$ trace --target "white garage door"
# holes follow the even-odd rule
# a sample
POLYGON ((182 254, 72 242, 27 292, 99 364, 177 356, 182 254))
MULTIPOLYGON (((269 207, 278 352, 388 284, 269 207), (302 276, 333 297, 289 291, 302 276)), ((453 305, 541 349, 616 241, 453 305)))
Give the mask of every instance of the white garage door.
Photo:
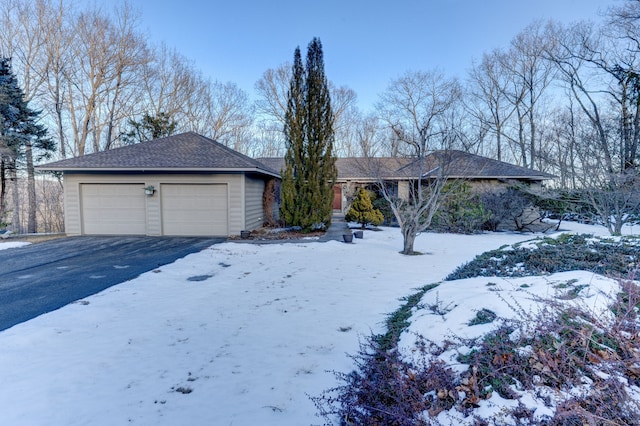
POLYGON ((122 235, 127 234, 142 235, 146 234, 146 216, 144 186, 140 184, 81 184, 82 223, 82 234, 107 235, 122 235))
POLYGON ((161 187, 162 217, 163 235, 200 236, 228 236, 228 217, 227 184, 163 184, 161 187))

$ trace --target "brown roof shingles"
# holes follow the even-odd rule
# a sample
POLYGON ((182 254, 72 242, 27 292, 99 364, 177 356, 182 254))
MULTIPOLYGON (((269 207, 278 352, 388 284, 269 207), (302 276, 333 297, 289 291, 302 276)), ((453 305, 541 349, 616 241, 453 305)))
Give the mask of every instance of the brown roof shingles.
POLYGON ((208 171, 255 171, 261 173, 278 176, 278 171, 270 169, 258 161, 231 149, 213 140, 193 132, 189 132, 91 154, 50 163, 40 166, 40 170, 66 171, 89 170, 125 170, 187 171, 191 170, 208 171))
MULTIPOLYGON (((371 181, 381 177, 387 180, 399 180, 415 178, 417 174, 429 175, 429 173, 436 173, 441 165, 445 164, 446 169, 443 175, 452 178, 497 179, 543 180, 555 178, 553 175, 481 156, 460 151, 436 151, 425 158, 422 168, 413 158, 401 157, 379 157, 367 158, 361 157, 337 158, 338 180, 371 181), (438 161, 444 157, 444 161, 438 161)), ((258 160, 273 170, 282 170, 284 163, 284 158, 262 158, 258 160)))
MULTIPOLYGON (((556 176, 550 174, 500 161, 478 155, 456 150, 450 151, 437 151, 427 156, 422 170, 426 177, 431 173, 436 174, 442 166, 444 175, 450 178, 499 179, 543 180, 552 179, 556 176)), ((412 163, 404 167, 409 168, 416 165, 412 163)))
MULTIPOLYGON (((284 166, 284 158, 269 158, 253 159, 206 137, 193 132, 188 132, 137 144, 50 163, 37 167, 42 170, 63 171, 234 171, 255 172, 274 176, 278 176, 284 166)), ((435 173, 441 164, 446 164, 445 176, 456 178, 471 178, 480 179, 487 178, 541 180, 552 179, 552 175, 461 151, 436 151, 425 158, 422 169, 412 158, 398 157, 387 157, 361 158, 353 157, 336 159, 339 180, 374 180, 380 177, 389 180, 408 179, 415 178, 418 170, 421 174, 435 173), (437 160, 446 155, 446 161, 442 162, 437 160)))

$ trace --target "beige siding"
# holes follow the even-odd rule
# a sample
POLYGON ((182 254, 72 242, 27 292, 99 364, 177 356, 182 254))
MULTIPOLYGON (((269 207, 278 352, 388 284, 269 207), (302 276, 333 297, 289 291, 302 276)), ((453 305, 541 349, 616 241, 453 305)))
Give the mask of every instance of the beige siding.
POLYGON ((95 174, 65 173, 64 177, 65 197, 65 232, 70 235, 79 235, 83 232, 81 228, 82 220, 82 210, 80 189, 81 184, 92 183, 103 183, 122 184, 134 182, 141 183, 145 186, 152 185, 156 188, 156 192, 152 197, 145 196, 142 190, 140 196, 144 197, 146 205, 146 222, 147 235, 156 236, 162 235, 161 196, 160 192, 163 184, 175 183, 184 184, 226 184, 229 196, 228 201, 228 235, 237 235, 244 227, 244 176, 240 174, 219 174, 215 175, 201 174, 178 174, 174 175, 160 174, 137 174, 133 175, 107 174, 99 175, 95 174))
POLYGON ((80 235, 82 231, 81 229, 80 202, 80 188, 75 175, 67 175, 65 174, 63 182, 64 182, 64 209, 65 231, 69 235, 80 235))
POLYGON ((156 189, 156 193, 152 196, 146 196, 147 222, 147 235, 152 236, 162 236, 162 228, 161 205, 160 198, 161 194, 158 192, 161 187, 161 179, 156 178, 152 179, 146 178, 145 186, 152 186, 156 189))
POLYGON ((264 180, 246 176, 245 179, 245 225, 244 229, 251 230, 258 228, 263 225, 264 218, 263 195, 265 186, 265 182, 264 180))

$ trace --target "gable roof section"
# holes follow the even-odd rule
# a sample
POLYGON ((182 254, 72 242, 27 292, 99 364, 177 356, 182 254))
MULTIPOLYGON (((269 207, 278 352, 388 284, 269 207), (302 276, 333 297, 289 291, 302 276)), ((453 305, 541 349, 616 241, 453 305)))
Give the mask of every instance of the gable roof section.
POLYGON ((229 148, 213 140, 193 132, 189 132, 158 139, 67 159, 42 165, 37 169, 55 171, 179 171, 254 172, 279 177, 278 171, 270 169, 258 161, 229 148))
POLYGON ((417 162, 411 162, 399 171, 409 176, 415 176, 417 169, 422 172, 424 177, 429 177, 429 175, 436 175, 443 166, 445 168, 444 175, 450 178, 479 179, 512 179, 536 181, 546 180, 556 178, 551 174, 531 169, 458 150, 453 150, 449 151, 436 151, 428 155, 424 160, 423 168, 419 169, 417 162))
MULTIPOLYGON (((446 164, 445 175, 450 178, 479 179, 514 179, 536 181, 546 180, 556 178, 553 175, 462 151, 452 150, 454 151, 437 151, 430 154, 424 159, 424 165, 420 168, 416 160, 406 157, 374 157, 370 158, 360 157, 337 158, 338 180, 373 181, 380 177, 386 180, 401 180, 414 179, 417 174, 422 174, 425 178, 439 170, 440 164, 446 164)), ((283 158, 262 158, 258 160, 270 169, 281 171, 285 163, 283 158)))
MULTIPOLYGON (((336 158, 336 166, 338 173, 338 180, 375 180, 379 176, 392 180, 395 179, 407 179, 406 175, 398 175, 397 171, 411 162, 411 159, 400 157, 374 157, 370 158, 362 157, 348 157, 346 158, 336 158)), ((269 157, 257 159, 270 169, 282 171, 285 166, 285 160, 281 157, 269 157)))

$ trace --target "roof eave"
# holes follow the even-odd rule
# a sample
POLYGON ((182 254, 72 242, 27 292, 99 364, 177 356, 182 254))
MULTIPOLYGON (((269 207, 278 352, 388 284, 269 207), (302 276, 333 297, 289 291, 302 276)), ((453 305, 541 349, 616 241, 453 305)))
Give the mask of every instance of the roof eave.
MULTIPOLYGON (((447 175, 446 179, 486 179, 507 180, 512 179, 537 181, 554 179, 556 177, 538 176, 483 176, 479 175, 475 176, 464 175, 447 175)), ((374 177, 351 176, 349 177, 338 177, 337 181, 377 181, 381 180, 385 181, 402 180, 415 180, 417 177, 409 176, 382 176, 378 178, 374 177)), ((430 176, 423 176, 423 178, 427 178, 430 176)))
POLYGON ((340 177, 340 176, 335 180, 340 181, 356 181, 361 182, 367 181, 375 182, 382 181, 405 180, 413 179, 412 178, 404 176, 388 176, 372 177, 356 176, 340 177))
POLYGON ((450 175, 446 178, 453 179, 484 179, 507 180, 514 180, 512 179, 521 180, 533 180, 537 181, 542 180, 548 180, 553 179, 556 177, 538 176, 490 176, 492 175, 486 176, 478 175, 474 176, 474 175, 470 176, 468 175, 464 176, 460 175, 450 175))
POLYGON ((240 172, 247 173, 256 173, 268 175, 274 177, 280 178, 280 175, 274 172, 259 168, 216 168, 196 167, 190 168, 186 167, 172 168, 142 167, 129 168, 121 167, 103 167, 105 168, 93 167, 89 168, 85 167, 55 167, 40 166, 35 169, 39 171, 76 172, 139 172, 152 173, 175 172, 204 172, 209 173, 213 172, 220 173, 236 173, 240 172))

